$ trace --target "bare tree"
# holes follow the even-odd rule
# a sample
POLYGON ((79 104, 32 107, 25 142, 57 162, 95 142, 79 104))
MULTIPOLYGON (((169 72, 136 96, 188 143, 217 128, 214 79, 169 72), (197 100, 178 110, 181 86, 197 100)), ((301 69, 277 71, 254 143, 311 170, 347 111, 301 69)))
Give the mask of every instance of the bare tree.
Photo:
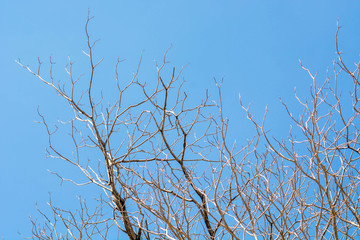
POLYGON ((109 232, 120 231, 132 239, 242 239, 249 237, 256 239, 356 239, 360 234, 359 141, 359 62, 352 71, 344 62, 336 40, 338 60, 334 66, 334 75, 321 82, 304 67, 312 80, 311 98, 303 100, 296 95, 301 111, 296 117, 284 102, 284 106, 295 126, 291 130, 287 139, 277 139, 269 134, 264 126, 266 113, 261 123, 255 120, 249 109, 240 102, 257 133, 245 146, 237 146, 228 140, 229 121, 223 114, 221 84, 217 82, 218 94, 215 100, 206 93, 203 101, 197 104, 190 104, 183 89, 182 69, 177 71, 173 67, 169 76, 164 77, 169 70, 165 52, 163 62, 157 65, 157 78, 153 86, 137 80, 141 59, 132 79, 127 83, 120 82, 117 71, 120 60, 116 64, 117 99, 109 106, 102 103, 102 97, 95 98, 93 86, 95 80, 94 73, 102 60, 96 62, 93 52, 96 42, 91 39, 88 32, 89 16, 85 26, 90 67, 90 76, 86 90, 80 93, 77 87, 78 79, 72 73, 73 64, 70 60, 67 69, 70 87, 55 83, 53 75, 53 62, 50 58, 50 73, 48 79, 42 76, 40 59, 36 72, 17 62, 60 95, 74 112, 73 120, 64 124, 70 125, 74 151, 60 152, 52 139, 57 129, 51 129, 41 114, 42 122, 49 136, 49 153, 51 157, 61 159, 81 171, 88 181, 81 184, 58 175, 61 179, 80 185, 88 184, 96 186, 100 193, 105 192, 106 198, 98 200, 98 206, 91 211, 82 199, 77 212, 56 208, 50 200, 49 205, 53 213, 53 217, 43 214, 46 223, 40 224, 33 220, 33 239, 107 239, 109 232), (351 104, 343 100, 339 86, 347 78, 352 79, 351 104), (126 92, 138 90, 138 100, 132 103, 126 99, 126 92), (113 214, 105 214, 102 208, 110 208, 113 214), (95 153, 88 159, 87 152, 95 153))

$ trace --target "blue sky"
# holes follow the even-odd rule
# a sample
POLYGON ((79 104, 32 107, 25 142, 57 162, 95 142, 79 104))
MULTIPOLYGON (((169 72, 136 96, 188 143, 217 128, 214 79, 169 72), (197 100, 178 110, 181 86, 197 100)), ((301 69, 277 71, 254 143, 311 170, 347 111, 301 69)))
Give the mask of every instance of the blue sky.
POLYGON ((186 89, 190 98, 196 100, 207 88, 211 91, 215 89, 214 79, 224 79, 223 87, 225 114, 230 118, 233 136, 240 142, 253 134, 237 100, 240 93, 245 103, 252 103, 252 112, 260 118, 264 112, 265 106, 269 106, 267 127, 277 136, 285 136, 289 129, 289 121, 279 100, 279 96, 295 109, 294 86, 298 89, 299 95, 306 96, 311 82, 307 75, 300 67, 299 60, 314 72, 318 72, 320 79, 325 77, 327 67, 331 69, 335 54, 335 36, 338 18, 341 24, 340 41, 346 61, 350 64, 359 59, 360 47, 359 14, 360 2, 352 0, 346 1, 266 1, 216 0, 182 1, 169 0, 139 1, 83 1, 44 1, 17 1, 3 0, 0 9, 0 44, 1 48, 0 67, 1 72, 0 87, 0 104, 2 112, 0 119, 1 132, 0 205, 0 239, 19 239, 18 231, 28 236, 31 227, 28 216, 37 216, 36 205, 44 209, 50 192, 58 206, 74 208, 75 196, 85 191, 66 183, 60 186, 60 181, 47 170, 58 171, 70 176, 78 173, 72 170, 63 162, 46 158, 47 137, 44 128, 34 121, 40 121, 37 111, 38 107, 52 125, 58 119, 69 119, 66 103, 47 87, 16 64, 15 60, 20 58, 23 63, 35 68, 39 56, 45 64, 51 55, 56 60, 55 75, 57 80, 62 80, 65 75, 64 69, 69 55, 75 63, 75 70, 78 74, 87 72, 87 59, 80 51, 86 47, 84 29, 88 8, 94 17, 89 29, 95 39, 101 39, 94 52, 98 58, 104 57, 98 76, 99 86, 106 88, 108 82, 114 79, 114 67, 117 57, 127 60, 120 66, 123 78, 130 77, 135 70, 142 50, 143 56, 140 78, 146 79, 153 77, 156 70, 154 60, 161 61, 164 52, 172 45, 168 60, 178 69, 187 64, 184 75, 187 82, 186 89))

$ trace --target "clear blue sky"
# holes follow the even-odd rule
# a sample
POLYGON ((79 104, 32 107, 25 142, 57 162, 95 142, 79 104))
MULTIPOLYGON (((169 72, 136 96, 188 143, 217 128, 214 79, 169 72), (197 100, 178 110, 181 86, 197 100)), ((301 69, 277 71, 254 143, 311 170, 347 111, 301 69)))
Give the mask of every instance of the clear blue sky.
POLYGON ((67 106, 54 92, 21 68, 14 61, 19 58, 25 64, 35 67, 38 55, 45 63, 51 55, 56 61, 55 77, 60 81, 65 75, 64 68, 69 55, 76 63, 75 68, 77 73, 86 73, 87 58, 80 51, 85 48, 84 26, 88 10, 96 17, 89 27, 93 37, 101 39, 95 50, 96 55, 105 59, 101 66, 98 81, 104 85, 113 78, 115 58, 127 59, 121 70, 124 76, 130 76, 135 69, 142 49, 144 54, 141 78, 151 78, 155 70, 154 60, 160 60, 167 47, 173 45, 168 58, 177 68, 187 64, 184 76, 188 82, 186 88, 189 95, 195 99, 199 92, 204 92, 206 88, 214 89, 214 77, 218 79, 224 78, 224 99, 226 115, 230 118, 234 135, 241 141, 252 135, 239 104, 238 97, 240 93, 246 103, 253 103, 253 113, 262 116, 265 106, 269 104, 268 128, 273 130, 273 134, 282 136, 287 134, 289 121, 279 101, 280 96, 292 107, 296 107, 293 95, 295 85, 302 96, 306 95, 311 82, 306 73, 300 68, 299 59, 314 72, 318 72, 322 79, 335 58, 335 35, 338 18, 341 24, 340 43, 349 64, 359 59, 360 47, 360 2, 353 0, 344 1, 324 0, 289 1, 195 0, 112 1, 76 0, 48 1, 43 0, 29 1, 18 1, 2 0, 0 8, 0 71, 0 104, 1 108, 0 123, 1 132, 0 143, 0 239, 19 239, 18 230, 25 235, 29 234, 31 225, 28 219, 30 215, 36 217, 36 204, 44 209, 50 192, 58 206, 73 207, 77 204, 75 196, 83 191, 67 183, 60 186, 59 180, 47 170, 58 171, 69 177, 78 173, 70 169, 65 163, 45 158, 47 140, 44 128, 35 122, 40 120, 37 111, 37 106, 52 125, 58 119, 67 120, 70 115, 65 110, 67 106))

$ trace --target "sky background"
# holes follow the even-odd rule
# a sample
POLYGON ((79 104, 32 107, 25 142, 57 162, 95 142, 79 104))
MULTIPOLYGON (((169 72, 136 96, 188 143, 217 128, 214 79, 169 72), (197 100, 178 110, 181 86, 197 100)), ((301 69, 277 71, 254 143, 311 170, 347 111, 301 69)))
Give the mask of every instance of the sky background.
POLYGON ((107 87, 114 78, 114 68, 117 57, 127 60, 119 66, 122 79, 129 79, 135 70, 142 50, 143 59, 139 78, 150 82, 156 72, 155 61, 161 61, 165 51, 172 45, 167 59, 178 69, 185 65, 184 77, 187 82, 185 88, 191 100, 196 101, 205 90, 215 93, 214 79, 224 79, 223 88, 225 113, 230 119, 232 137, 236 137, 240 143, 251 136, 253 132, 239 104, 239 93, 245 104, 252 103, 252 113, 261 118, 267 105, 269 110, 267 126, 275 136, 286 136, 290 122, 279 100, 280 96, 293 110, 297 107, 294 95, 295 86, 300 96, 307 96, 311 81, 306 72, 301 69, 298 59, 321 79, 325 78, 327 68, 331 69, 335 56, 335 36, 338 18, 342 27, 339 38, 345 61, 349 64, 359 60, 360 46, 360 2, 354 0, 342 1, 324 0, 288 1, 196 0, 109 1, 79 0, 46 1, 2 0, 0 8, 0 73, 0 104, 1 108, 0 123, 1 134, 0 141, 0 239, 19 239, 18 231, 29 237, 31 226, 28 216, 37 217, 36 204, 41 209, 45 209, 50 191, 56 205, 66 208, 77 206, 76 196, 82 193, 89 194, 85 187, 81 189, 68 183, 61 184, 49 171, 58 171, 69 177, 76 172, 63 162, 46 158, 47 135, 44 128, 38 123, 37 107, 52 126, 58 119, 65 120, 70 118, 71 112, 67 111, 67 104, 48 87, 16 64, 15 60, 20 58, 22 63, 35 69, 38 56, 44 63, 43 75, 47 77, 48 60, 51 55, 56 63, 54 74, 56 80, 65 80, 64 68, 70 56, 75 63, 74 70, 77 74, 86 73, 88 60, 81 51, 86 48, 84 27, 88 11, 95 17, 88 28, 94 39, 101 39, 94 50, 96 58, 104 57, 96 79, 98 86, 107 87))

